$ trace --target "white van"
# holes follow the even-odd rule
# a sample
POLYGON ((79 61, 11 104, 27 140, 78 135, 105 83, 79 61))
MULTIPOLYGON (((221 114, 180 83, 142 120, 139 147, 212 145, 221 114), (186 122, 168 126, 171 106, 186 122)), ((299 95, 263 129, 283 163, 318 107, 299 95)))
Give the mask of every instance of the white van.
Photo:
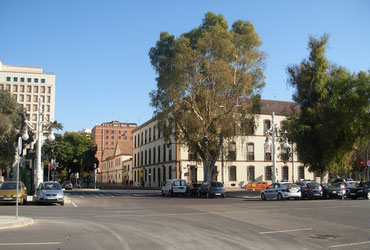
POLYGON ((173 196, 177 194, 181 194, 185 195, 186 193, 186 181, 183 179, 169 179, 165 181, 163 186, 162 187, 162 195, 168 194, 172 196, 173 196))

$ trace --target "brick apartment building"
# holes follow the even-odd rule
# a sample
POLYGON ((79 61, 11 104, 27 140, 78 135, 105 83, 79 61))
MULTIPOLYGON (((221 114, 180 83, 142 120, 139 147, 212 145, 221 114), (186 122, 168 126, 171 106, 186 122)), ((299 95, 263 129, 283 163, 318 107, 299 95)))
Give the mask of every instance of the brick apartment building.
POLYGON ((127 123, 116 121, 112 121, 110 122, 106 122, 99 125, 94 126, 92 132, 97 148, 96 158, 99 160, 99 165, 98 172, 100 172, 101 165, 103 157, 103 151, 107 149, 112 149, 114 150, 118 141, 126 142, 128 145, 132 145, 133 136, 131 131, 137 127, 137 123, 127 123))

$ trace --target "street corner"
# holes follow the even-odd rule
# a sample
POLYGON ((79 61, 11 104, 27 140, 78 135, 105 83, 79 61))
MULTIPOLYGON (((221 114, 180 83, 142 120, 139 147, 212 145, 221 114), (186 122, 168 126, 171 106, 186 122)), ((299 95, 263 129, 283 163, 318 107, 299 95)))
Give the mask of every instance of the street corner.
POLYGON ((32 218, 28 217, 20 217, 16 218, 15 216, 0 216, 0 230, 2 229, 6 229, 22 227, 33 225, 34 221, 32 218))

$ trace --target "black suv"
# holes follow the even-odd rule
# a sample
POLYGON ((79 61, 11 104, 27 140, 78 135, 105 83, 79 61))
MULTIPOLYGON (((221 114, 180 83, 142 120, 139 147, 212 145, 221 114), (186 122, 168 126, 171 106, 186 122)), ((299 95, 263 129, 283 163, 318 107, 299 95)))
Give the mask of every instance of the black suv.
POLYGON ((320 183, 319 183, 312 181, 302 181, 304 182, 299 182, 295 183, 301 188, 301 194, 302 194, 301 198, 303 199, 307 198, 311 199, 318 198, 323 198, 323 188, 320 183))

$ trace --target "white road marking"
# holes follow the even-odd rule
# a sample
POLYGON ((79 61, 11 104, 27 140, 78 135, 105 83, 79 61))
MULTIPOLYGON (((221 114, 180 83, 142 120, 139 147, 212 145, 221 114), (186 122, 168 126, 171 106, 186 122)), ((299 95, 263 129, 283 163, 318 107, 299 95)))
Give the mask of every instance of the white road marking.
POLYGON ((80 194, 80 198, 83 198, 82 194, 81 196, 80 194))
POLYGON ((351 244, 336 245, 330 246, 330 248, 335 248, 344 247, 356 245, 366 244, 370 244, 370 241, 366 241, 366 242, 350 243, 351 244))
POLYGON ((312 230, 312 228, 304 228, 302 229, 295 229, 287 230, 273 231, 263 232, 259 232, 259 234, 270 234, 279 233, 290 232, 301 231, 312 230))
POLYGON ((0 243, 0 246, 14 246, 31 245, 59 245, 62 243, 60 242, 40 242, 36 243, 0 243))
POLYGON ((74 207, 79 207, 73 202, 71 202, 74 207))

